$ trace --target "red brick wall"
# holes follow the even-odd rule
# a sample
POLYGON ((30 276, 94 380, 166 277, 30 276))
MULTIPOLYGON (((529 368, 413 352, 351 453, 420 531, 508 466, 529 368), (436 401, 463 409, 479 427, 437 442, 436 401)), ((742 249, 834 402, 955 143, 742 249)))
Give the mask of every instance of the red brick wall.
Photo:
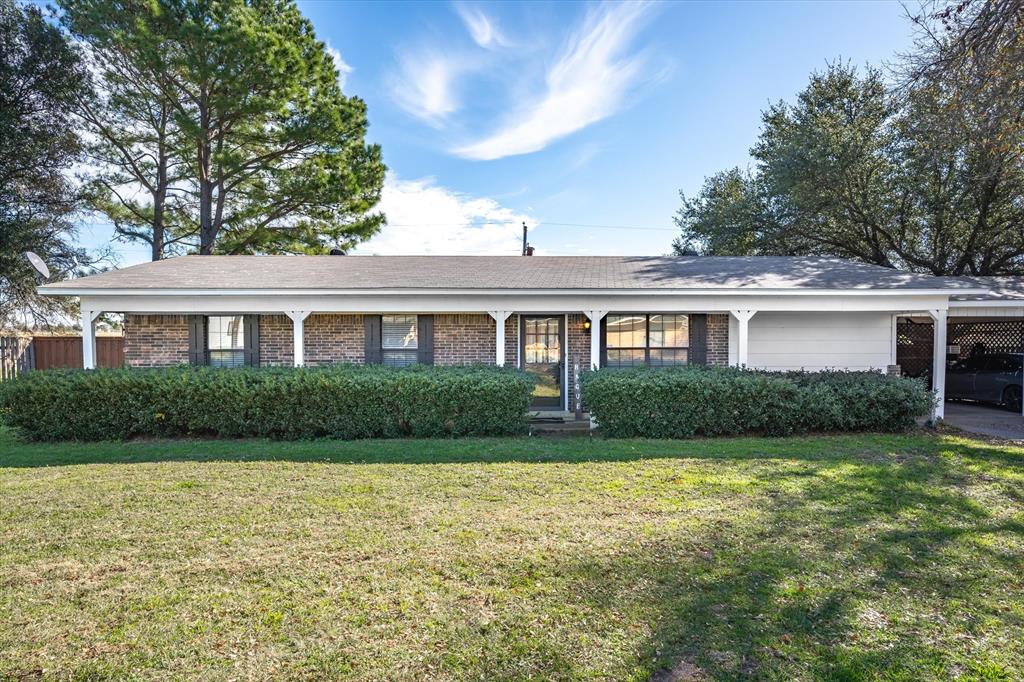
MULTIPOLYGON (((317 366, 344 363, 362 363, 364 359, 364 329, 362 315, 312 314, 304 320, 304 348, 306 365, 317 366)), ((293 350, 293 324, 291 319, 284 315, 261 315, 260 320, 260 360, 262 366, 290 366, 294 363, 293 350)))
POLYGON ((260 362, 261 366, 293 366, 293 335, 292 320, 285 315, 261 315, 260 320, 259 338, 260 362))
POLYGON ((495 345, 496 337, 494 320, 487 314, 434 314, 434 365, 451 365, 481 363, 494 365, 495 360, 495 345))
MULTIPOLYGON (((125 361, 129 367, 165 366, 188 363, 188 330, 186 317, 181 315, 127 315, 125 321, 125 361)), ((441 314, 434 317, 435 365, 465 364, 476 362, 494 364, 494 321, 487 314, 441 314)), ((364 331, 362 315, 314 314, 305 320, 305 357, 307 365, 326 365, 346 362, 359 363, 364 362, 364 331)), ((285 315, 263 315, 260 319, 260 356, 262 365, 290 365, 292 361, 292 321, 285 315)), ((568 318, 566 359, 568 363, 570 408, 574 395, 572 376, 575 363, 579 363, 582 372, 590 366, 590 332, 582 327, 586 319, 583 314, 570 314, 568 318)), ((708 364, 723 365, 728 364, 728 341, 729 315, 712 313, 708 318, 708 364)), ((506 322, 506 364, 515 367, 519 359, 518 335, 519 315, 511 315, 506 322)))
POLYGON ((189 364, 188 347, 188 327, 186 315, 126 315, 124 322, 125 364, 130 367, 155 367, 189 364))
POLYGON ((578 362, 580 374, 589 370, 591 361, 590 348, 591 330, 584 328, 584 323, 589 320, 584 314, 569 314, 568 319, 568 325, 566 330, 567 346, 568 378, 567 390, 569 411, 575 411, 575 395, 576 385, 574 379, 574 369, 578 362))
POLYGON ((313 314, 306 318, 304 325, 304 335, 305 343, 304 352, 306 365, 313 366, 346 363, 363 363, 365 359, 365 340, 363 315, 329 314, 313 314))
POLYGON ((724 366, 728 365, 728 349, 729 314, 708 314, 707 319, 707 364, 724 366))
POLYGON ((509 367, 517 367, 519 356, 519 337, 518 333, 519 327, 519 315, 512 314, 506 319, 505 336, 505 365, 509 367))

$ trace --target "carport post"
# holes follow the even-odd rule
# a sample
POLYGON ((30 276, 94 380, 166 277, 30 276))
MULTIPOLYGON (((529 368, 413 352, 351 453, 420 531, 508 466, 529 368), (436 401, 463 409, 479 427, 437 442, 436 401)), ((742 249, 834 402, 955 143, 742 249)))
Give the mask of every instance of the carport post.
POLYGON ((744 369, 748 363, 749 329, 749 321, 755 315, 757 311, 749 310, 733 310, 729 313, 738 321, 737 347, 736 366, 744 369))
POLYGON ((96 320, 103 311, 82 309, 81 314, 82 337, 83 349, 83 369, 95 369, 97 360, 96 341, 96 320))
POLYGON ((932 372, 933 388, 935 395, 935 405, 933 409, 932 420, 936 421, 944 418, 945 385, 946 375, 947 333, 948 311, 944 309, 928 310, 933 320, 934 333, 933 338, 933 368, 932 372))

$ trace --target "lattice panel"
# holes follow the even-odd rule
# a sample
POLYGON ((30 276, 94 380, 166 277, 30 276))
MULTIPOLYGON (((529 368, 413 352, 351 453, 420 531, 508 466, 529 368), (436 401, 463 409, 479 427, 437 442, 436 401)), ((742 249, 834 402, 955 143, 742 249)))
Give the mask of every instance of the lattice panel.
MULTIPOLYGON (((1003 353, 1016 354, 1024 353, 1024 320, 956 322, 949 323, 947 331, 947 344, 959 346, 958 359, 974 356, 1003 353)), ((897 327, 897 362, 905 376, 920 377, 930 374, 932 363, 933 326, 932 322, 920 323, 901 321, 897 327)))
POLYGON ((915 377, 921 377, 930 374, 932 363, 933 333, 933 326, 932 322, 924 323, 917 323, 909 321, 902 321, 897 324, 897 363, 901 368, 901 373, 906 376, 915 377))
POLYGON ((959 358, 964 358, 973 356, 1005 353, 1018 354, 1024 352, 1024 320, 1014 320, 1010 321, 991 321, 983 322, 949 323, 947 344, 960 346, 959 358))

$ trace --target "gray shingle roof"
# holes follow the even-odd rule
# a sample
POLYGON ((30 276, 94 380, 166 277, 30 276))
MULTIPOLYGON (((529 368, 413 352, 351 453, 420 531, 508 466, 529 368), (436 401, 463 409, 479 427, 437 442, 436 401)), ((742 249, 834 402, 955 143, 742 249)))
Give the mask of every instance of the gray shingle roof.
POLYGON ((989 277, 982 277, 960 278, 970 285, 978 288, 989 289, 991 293, 980 295, 967 295, 953 296, 951 300, 1018 300, 1024 306, 1024 277, 1014 276, 991 276, 989 277))
POLYGON ((738 289, 908 290, 973 288, 969 281, 910 273, 840 259, 792 257, 705 257, 421 256, 185 256, 45 285, 43 291, 78 290, 220 289, 243 290, 292 289, 340 290, 369 289, 657 289, 667 290, 738 289))

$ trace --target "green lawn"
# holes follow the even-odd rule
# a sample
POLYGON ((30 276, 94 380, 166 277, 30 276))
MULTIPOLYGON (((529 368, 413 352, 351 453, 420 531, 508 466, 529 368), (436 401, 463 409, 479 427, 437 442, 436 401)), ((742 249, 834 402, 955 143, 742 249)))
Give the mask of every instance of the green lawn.
POLYGON ((276 443, 263 441, 149 442, 118 444, 28 445, 0 431, 0 677, 214 679, 659 679, 1024 679, 1024 450, 946 436, 917 435, 661 442, 560 439, 276 443))

